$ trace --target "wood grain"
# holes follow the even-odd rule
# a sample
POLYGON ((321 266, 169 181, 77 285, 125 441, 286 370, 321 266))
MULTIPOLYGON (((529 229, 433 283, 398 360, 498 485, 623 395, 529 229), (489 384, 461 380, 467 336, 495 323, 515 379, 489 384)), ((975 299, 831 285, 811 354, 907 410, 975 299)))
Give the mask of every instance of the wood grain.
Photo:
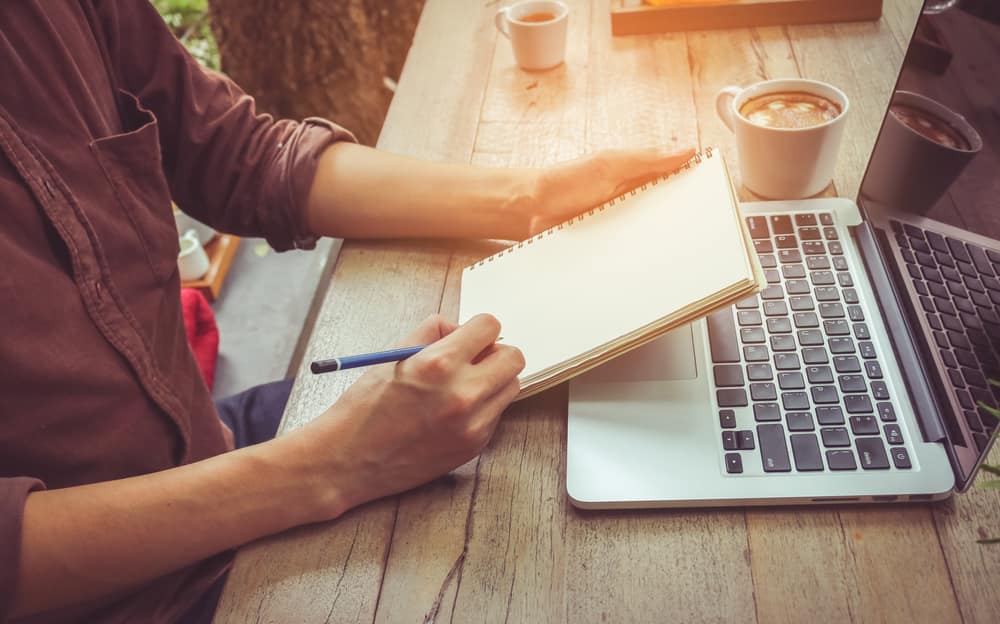
MULTIPOLYGON (((561 387, 510 407, 485 453, 446 477, 404 495, 362 507, 334 523, 300 529, 241 549, 217 621, 304 622, 762 622, 841 621, 994 622, 1000 613, 1000 596, 993 580, 1000 572, 1000 548, 975 545, 976 537, 1000 534, 1000 493, 980 489, 946 504, 860 508, 583 512, 570 507, 565 494, 566 387, 561 387)), ((386 150, 491 166, 539 166, 607 147, 717 145, 734 165, 734 140, 715 115, 714 98, 720 87, 773 77, 806 76, 841 85, 852 99, 851 117, 831 193, 855 195, 919 5, 906 0, 888 0, 882 22, 611 37, 608 0, 572 0, 567 64, 545 73, 517 70, 507 40, 496 37, 491 20, 497 4, 429 0, 379 145, 386 150)), ((433 310, 456 316, 462 267, 498 249, 496 242, 422 243, 350 241, 344 245, 305 359, 340 351, 380 347, 387 336, 398 336, 433 310)), ((302 426, 327 406, 355 379, 349 375, 298 380, 281 430, 302 426)))

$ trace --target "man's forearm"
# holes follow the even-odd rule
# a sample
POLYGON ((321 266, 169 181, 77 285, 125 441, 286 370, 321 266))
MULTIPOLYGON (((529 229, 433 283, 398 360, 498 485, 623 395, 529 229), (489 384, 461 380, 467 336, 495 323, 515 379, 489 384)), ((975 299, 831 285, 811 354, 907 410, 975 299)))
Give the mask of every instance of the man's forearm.
POLYGON ((533 169, 491 168, 425 161, 349 143, 337 143, 326 150, 321 157, 309 198, 308 211, 309 226, 315 234, 348 238, 400 237, 493 238, 518 240, 529 235, 530 206, 537 182, 538 171, 533 169))
POLYGON ((293 526, 335 516, 337 501, 318 498, 317 492, 326 492, 309 473, 288 460, 288 452, 277 453, 273 443, 251 447, 159 473, 108 482, 33 493, 26 500, 20 570, 14 613, 26 614, 100 597, 140 584, 227 549, 293 526))

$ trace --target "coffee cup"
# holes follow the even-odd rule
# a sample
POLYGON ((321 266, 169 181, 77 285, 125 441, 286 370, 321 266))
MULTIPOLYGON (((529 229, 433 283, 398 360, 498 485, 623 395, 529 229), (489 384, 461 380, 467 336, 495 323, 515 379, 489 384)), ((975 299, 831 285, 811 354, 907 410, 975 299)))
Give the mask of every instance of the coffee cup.
POLYGON ((896 91, 893 97, 861 188, 861 197, 888 207, 915 213, 926 213, 933 207, 966 166, 983 147, 982 138, 963 116, 937 101, 922 95, 907 91, 896 91))
POLYGON ((210 266, 210 262, 206 252, 199 241, 197 232, 192 228, 179 237, 180 250, 178 256, 178 265, 181 281, 190 281, 199 279, 207 273, 210 266))
POLYGON ((818 194, 831 182, 849 108, 849 99, 840 89, 819 81, 803 79, 780 79, 760 82, 748 87, 726 87, 719 92, 716 102, 717 112, 724 123, 736 136, 739 167, 743 184, 754 193, 767 199, 800 199, 818 194))
POLYGON ((527 0, 499 9, 495 17, 495 23, 498 30, 510 40, 516 62, 523 70, 540 70, 552 68, 562 63, 565 55, 569 7, 565 3, 557 0, 527 0))

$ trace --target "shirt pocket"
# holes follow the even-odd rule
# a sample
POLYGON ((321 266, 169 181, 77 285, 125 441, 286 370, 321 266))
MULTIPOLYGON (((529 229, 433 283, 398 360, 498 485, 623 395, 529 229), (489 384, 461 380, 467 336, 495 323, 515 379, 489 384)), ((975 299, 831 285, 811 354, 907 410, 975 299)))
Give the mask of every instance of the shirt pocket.
POLYGON ((134 262, 139 255, 144 258, 157 282, 166 283, 177 270, 177 258, 179 250, 178 234, 173 216, 170 191, 163 169, 159 140, 158 122, 152 112, 145 108, 133 94, 119 89, 118 100, 123 132, 93 140, 91 147, 110 185, 117 205, 109 208, 114 240, 106 241, 104 246, 113 265, 119 262, 134 262))

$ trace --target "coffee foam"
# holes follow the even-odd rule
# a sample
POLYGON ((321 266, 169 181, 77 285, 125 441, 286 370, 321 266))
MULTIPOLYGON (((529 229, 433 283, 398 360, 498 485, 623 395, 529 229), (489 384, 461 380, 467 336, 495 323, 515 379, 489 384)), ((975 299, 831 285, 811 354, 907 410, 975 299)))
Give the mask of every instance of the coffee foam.
POLYGON ((763 127, 794 129, 811 127, 825 123, 834 119, 841 113, 840 107, 827 98, 806 92, 776 92, 750 99, 740 107, 740 114, 750 122, 763 127))

